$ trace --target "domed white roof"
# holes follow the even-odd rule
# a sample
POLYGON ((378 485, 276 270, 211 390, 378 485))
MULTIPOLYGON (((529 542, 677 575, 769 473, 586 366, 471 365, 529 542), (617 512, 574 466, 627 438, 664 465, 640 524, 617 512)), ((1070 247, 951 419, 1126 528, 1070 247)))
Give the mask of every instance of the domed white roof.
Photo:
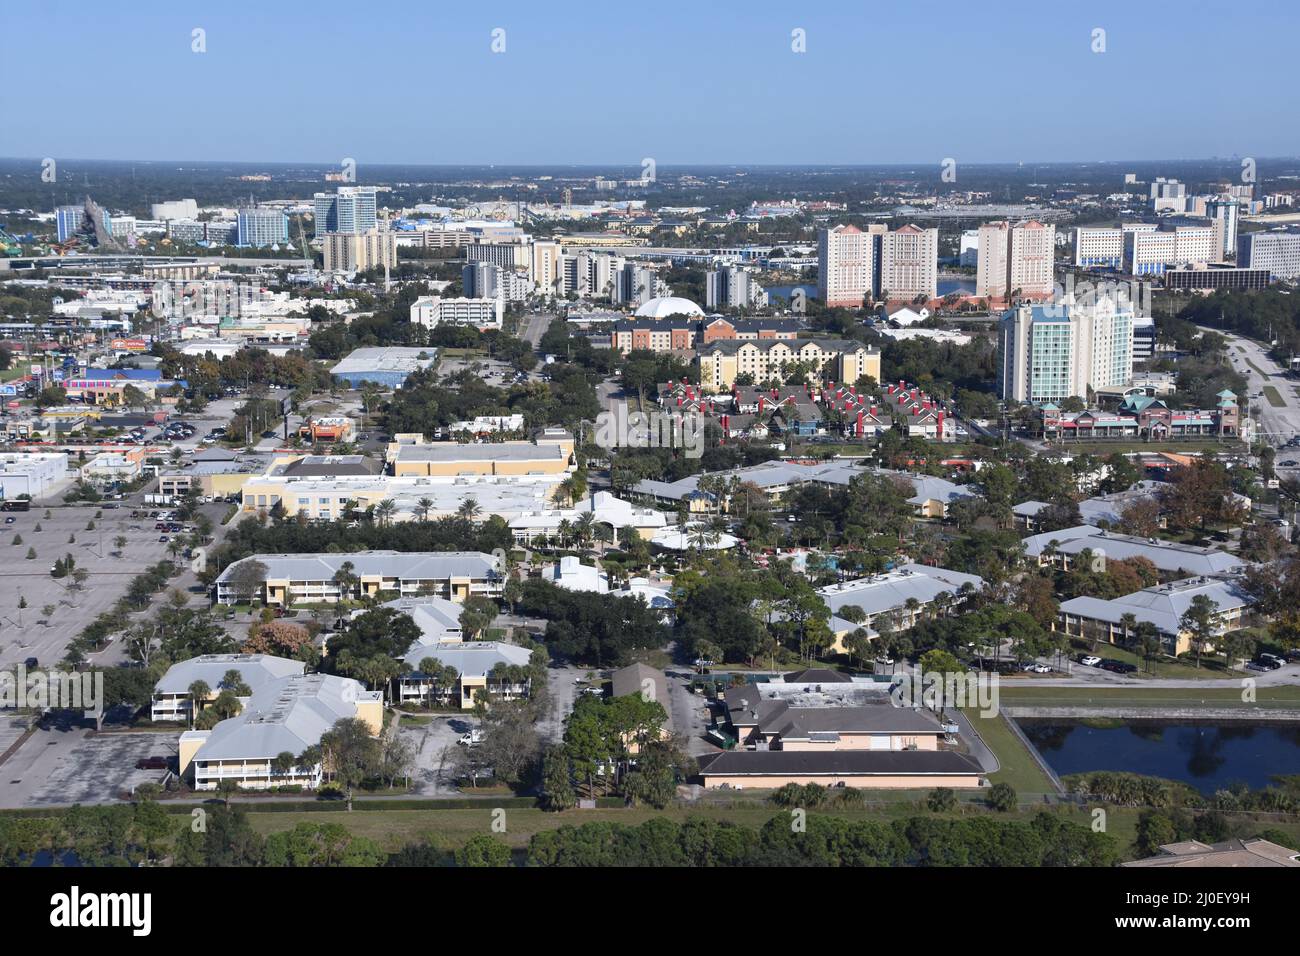
POLYGON ((675 315, 687 315, 697 317, 703 317, 704 313, 700 307, 690 300, 680 297, 667 296, 653 298, 647 301, 636 310, 635 315, 639 317, 664 318, 675 315))

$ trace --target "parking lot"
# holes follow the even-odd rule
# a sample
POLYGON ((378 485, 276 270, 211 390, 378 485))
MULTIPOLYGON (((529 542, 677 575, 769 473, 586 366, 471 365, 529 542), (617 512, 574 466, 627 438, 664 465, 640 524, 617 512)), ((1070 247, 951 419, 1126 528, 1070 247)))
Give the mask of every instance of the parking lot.
POLYGON ((92 733, 83 727, 63 723, 37 730, 0 769, 0 807, 109 803, 144 783, 162 784, 168 771, 160 770, 136 770, 137 761, 154 756, 166 756, 174 770, 181 724, 176 732, 126 733, 92 733))
MULTIPOLYGON (((130 581, 149 565, 170 557, 151 519, 130 519, 130 502, 110 502, 118 507, 33 504, 32 510, 4 515, 6 523, 0 524, 0 574, 6 585, 0 592, 0 665, 13 664, 34 656, 41 665, 50 665, 62 657, 69 643, 95 616, 108 609, 124 592, 130 581), (68 555, 90 575, 79 590, 71 576, 58 579, 51 577, 52 564, 68 555), (120 536, 127 540, 119 556, 114 540, 120 536), (29 548, 36 552, 36 558, 28 559, 29 548), (95 529, 86 530, 92 520, 95 529)), ((116 663, 121 657, 112 646, 96 657, 96 663, 116 663)))

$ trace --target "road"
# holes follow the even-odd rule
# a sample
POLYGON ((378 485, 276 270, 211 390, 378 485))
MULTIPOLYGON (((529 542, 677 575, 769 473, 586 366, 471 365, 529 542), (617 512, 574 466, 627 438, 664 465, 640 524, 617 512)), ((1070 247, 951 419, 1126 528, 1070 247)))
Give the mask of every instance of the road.
POLYGON ((1253 340, 1214 329, 1202 327, 1204 331, 1212 331, 1225 336, 1228 343, 1227 353, 1234 369, 1248 381, 1248 397, 1252 407, 1257 413, 1260 435, 1265 441, 1275 446, 1282 446, 1300 435, 1300 400, 1295 393, 1293 380, 1287 377, 1284 370, 1267 355, 1267 347, 1253 340), (1262 391, 1270 385, 1284 404, 1276 407, 1262 391))
POLYGON ((519 324, 518 337, 527 342, 533 349, 537 349, 542 338, 546 333, 551 323, 556 317, 553 313, 529 313, 522 317, 519 324))

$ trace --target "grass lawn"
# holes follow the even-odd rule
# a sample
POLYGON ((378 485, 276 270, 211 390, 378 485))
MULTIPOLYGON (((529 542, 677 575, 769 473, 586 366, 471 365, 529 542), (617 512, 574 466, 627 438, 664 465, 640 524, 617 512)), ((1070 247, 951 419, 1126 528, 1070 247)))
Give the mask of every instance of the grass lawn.
MULTIPOLYGON (((355 811, 351 813, 325 812, 249 812, 250 824, 262 835, 287 830, 302 822, 341 823, 353 833, 376 840, 385 850, 394 851, 404 845, 424 841, 448 849, 459 847, 476 834, 491 833, 492 813, 490 803, 478 810, 453 809, 355 811)), ((505 810, 506 832, 499 837, 512 846, 524 847, 536 832, 593 822, 610 822, 634 826, 658 816, 680 822, 692 817, 706 817, 758 828, 785 810, 749 799, 738 805, 656 810, 646 808, 575 810, 555 814, 534 809, 505 810)), ((848 810, 833 807, 811 811, 852 820, 871 819, 885 821, 930 814, 920 802, 922 795, 914 795, 914 799, 893 801, 880 805, 848 810)), ((1137 856, 1133 846, 1141 809, 1108 807, 1105 829, 1115 840, 1122 859, 1137 856)), ((1048 810, 1079 826, 1092 826, 1092 807, 1056 804, 1049 807, 1029 802, 1013 813, 998 814, 999 818, 1027 820, 1041 810, 1048 810)), ((1283 822, 1258 822, 1252 828, 1257 831, 1272 828, 1289 834, 1300 842, 1300 819, 1283 822)), ((948 817, 992 811, 966 805, 948 817)), ((1242 826, 1250 833, 1251 825, 1243 819, 1242 826)), ((881 795, 868 792, 869 800, 881 795)))
POLYGON ((1211 449, 1227 452, 1243 451, 1245 447, 1242 443, 1230 440, 1224 441, 1208 438, 1202 441, 1160 442, 1128 441, 1123 440, 1107 441, 1059 441, 1046 443, 1051 447, 1058 449, 1103 456, 1115 453, 1121 454, 1143 452, 1153 453, 1166 452, 1187 454, 1198 453, 1211 449))
POLYGON ((998 758, 1001 769, 988 777, 991 783, 1008 783, 1019 793, 1054 793, 1055 789, 1026 747, 1007 725, 1005 716, 1001 715, 991 718, 981 718, 977 709, 967 708, 964 712, 983 740, 998 758))
POLYGON ((1249 706, 1292 708, 1300 705, 1300 686, 1283 685, 1257 688, 1257 701, 1253 704, 1243 703, 1240 689, 1219 687, 1199 689, 1130 686, 1116 687, 1026 687, 1003 686, 1000 691, 1000 703, 1012 706, 1070 706, 1075 705, 1120 706, 1193 706, 1204 704, 1216 707, 1249 706))
POLYGON ((1265 385, 1262 390, 1265 397, 1273 407, 1286 407, 1286 403, 1278 391, 1277 388, 1271 385, 1265 385))

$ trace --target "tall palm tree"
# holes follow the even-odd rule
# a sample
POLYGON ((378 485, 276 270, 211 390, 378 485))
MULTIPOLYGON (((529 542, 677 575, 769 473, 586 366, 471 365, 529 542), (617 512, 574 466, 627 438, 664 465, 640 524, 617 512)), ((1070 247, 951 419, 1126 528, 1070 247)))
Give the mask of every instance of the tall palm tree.
POLYGON ((462 501, 458 508, 458 515, 467 520, 474 520, 480 516, 482 512, 482 508, 474 497, 468 497, 462 501))
POLYGON ((382 526, 388 524, 397 511, 397 504, 391 499, 382 499, 376 507, 375 512, 377 518, 382 526))
POLYGON ((421 497, 417 502, 417 511, 422 522, 428 520, 428 516, 434 505, 433 500, 427 497, 421 497))

